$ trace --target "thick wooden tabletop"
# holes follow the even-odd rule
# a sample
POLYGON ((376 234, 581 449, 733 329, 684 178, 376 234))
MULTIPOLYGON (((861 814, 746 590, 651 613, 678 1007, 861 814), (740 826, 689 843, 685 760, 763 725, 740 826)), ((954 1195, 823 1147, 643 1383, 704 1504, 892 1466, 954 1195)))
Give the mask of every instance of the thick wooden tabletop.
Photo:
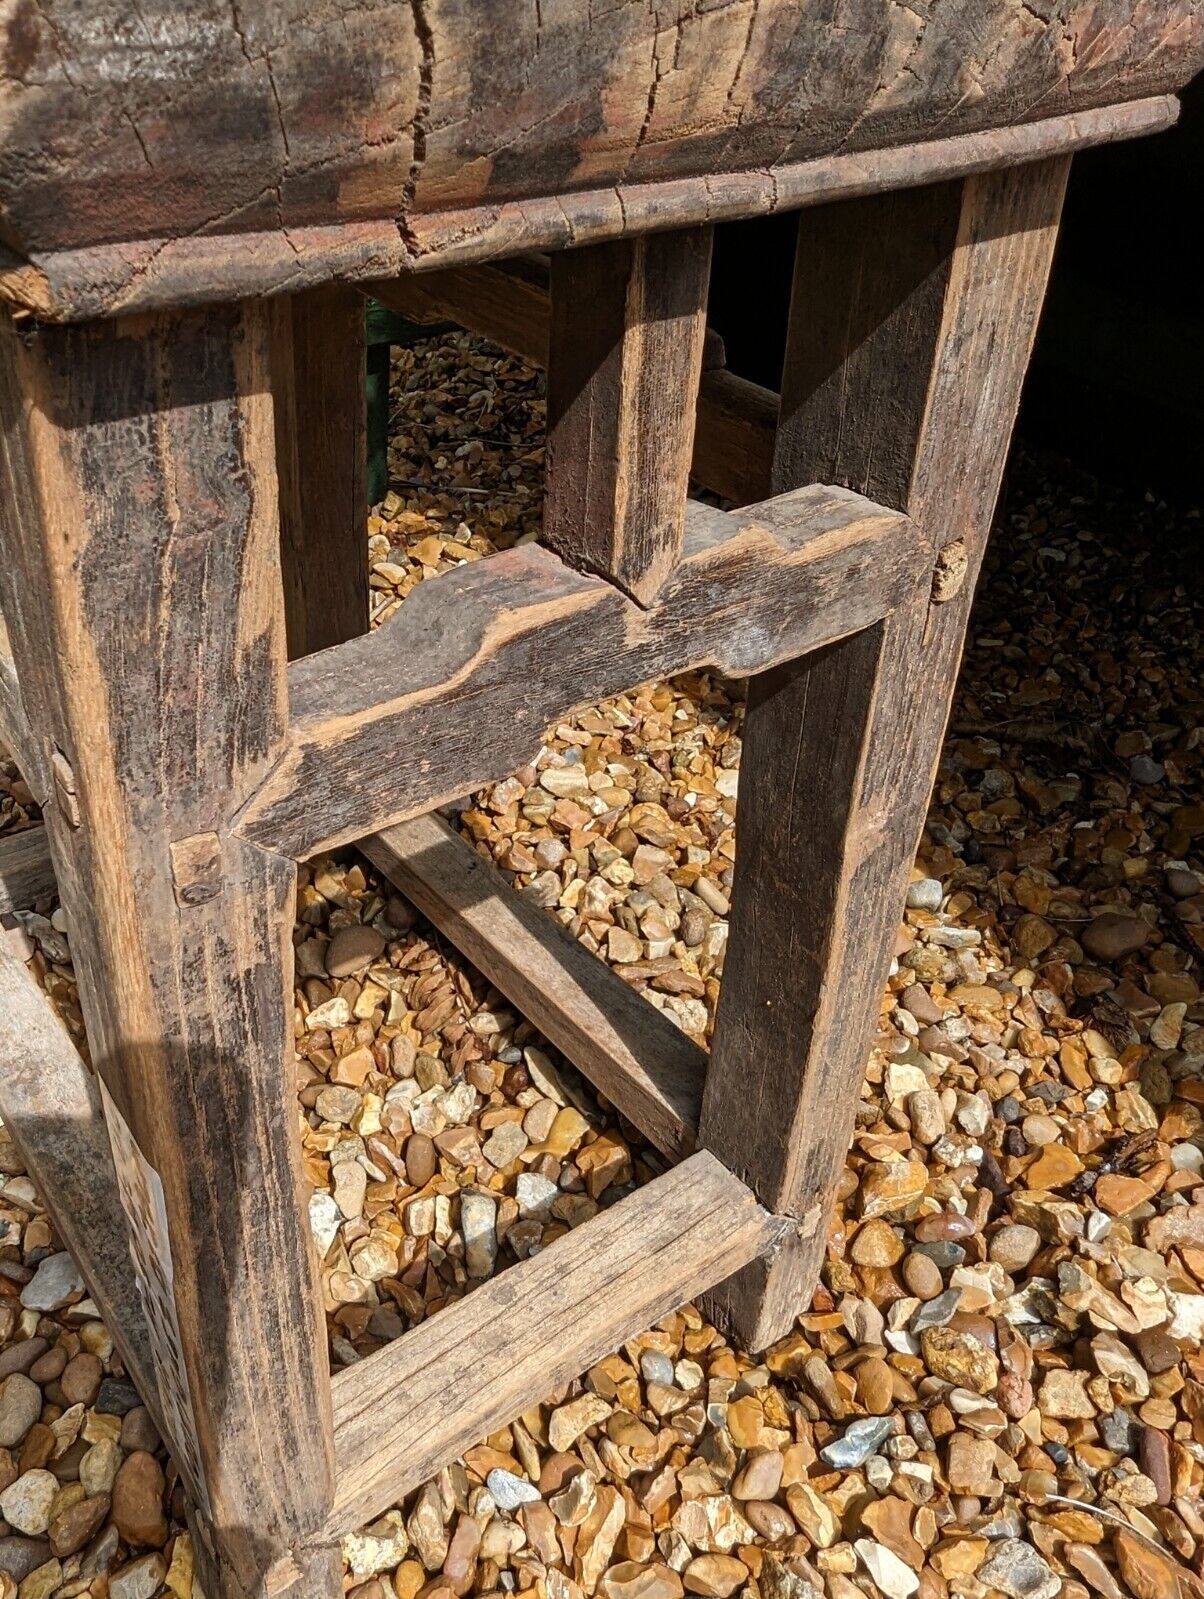
POLYGON ((1163 126, 1175 115, 1168 100, 1204 59, 1204 0, 351 0, 0 0, 4 55, 0 92, 0 293, 18 308, 61 319, 302 286, 334 277, 354 278, 788 206, 998 165, 1163 126))

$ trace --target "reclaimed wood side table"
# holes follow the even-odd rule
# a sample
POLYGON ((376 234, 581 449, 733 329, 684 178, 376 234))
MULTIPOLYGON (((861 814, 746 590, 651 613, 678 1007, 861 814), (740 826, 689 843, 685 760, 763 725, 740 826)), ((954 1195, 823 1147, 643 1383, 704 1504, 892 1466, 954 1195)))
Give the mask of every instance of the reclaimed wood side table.
POLYGON ((710 1289, 709 1312, 755 1349, 787 1330, 814 1283, 905 882, 925 810, 973 590, 1049 266, 1072 151, 1165 127, 1204 50, 1201 0, 711 0, 705 4, 418 0, 408 3, 5 0, 0 118, 0 294, 3 298, 3 720, 45 813, 54 868, 71 927, 95 1078, 10 970, 0 1101, 189 1485, 209 1599, 327 1598, 340 1592, 338 1536, 678 1302, 710 1289), (288 1004, 294 862, 357 839, 677 1164, 663 1177, 332 1381, 300 1180, 288 1004), (731 945, 710 1064, 550 926, 498 896, 491 872, 428 813, 529 758, 546 723, 641 680, 705 664, 751 678, 731 945), (407 286, 547 349, 549 421, 545 538, 423 585, 377 633, 365 632, 362 536, 362 305, 353 284, 387 300, 407 286), (801 210, 795 288, 781 403, 703 367, 710 224, 790 208, 801 210), (496 263, 551 251, 548 286, 496 263), (743 509, 686 502, 693 472, 743 509))

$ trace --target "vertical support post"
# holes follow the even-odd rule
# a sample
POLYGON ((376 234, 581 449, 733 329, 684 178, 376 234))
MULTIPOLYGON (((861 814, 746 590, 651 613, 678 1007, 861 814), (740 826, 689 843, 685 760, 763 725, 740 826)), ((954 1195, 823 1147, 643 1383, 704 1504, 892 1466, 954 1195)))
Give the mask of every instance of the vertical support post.
POLYGON ((16 665, 50 778, 47 825, 114 1153, 172 1449, 196 1504, 205 1584, 211 1599, 308 1599, 341 1593, 338 1548, 322 1540, 333 1488, 329 1369, 316 1266, 303 1208, 289 1032, 294 863, 242 842, 229 824, 281 751, 287 711, 267 308, 238 305, 67 328, 0 326, 6 587, 19 590, 16 665))
POLYGON ((367 630, 369 609, 366 545, 366 354, 364 297, 347 285, 329 284, 273 302, 272 383, 275 401, 281 543, 287 640, 290 658, 338 644, 367 630))
POLYGON ((641 605, 648 606, 680 556, 704 342, 712 230, 703 228, 618 240, 553 255, 551 262, 551 329, 548 371, 547 479, 544 518, 544 541, 572 566, 607 577, 641 605))
POLYGON ((720 1324, 758 1351, 788 1331, 813 1289, 822 1263, 832 1193, 843 1165, 905 885, 925 815, 958 668, 964 632, 1054 247, 1069 159, 1059 159, 924 189, 874 197, 802 213, 774 479, 779 493, 810 481, 837 482, 910 514, 926 536, 932 565, 917 574, 916 597, 877 626, 752 680, 742 766, 733 927, 704 1099, 699 1138, 752 1186, 764 1204, 798 1224, 777 1257, 754 1263, 713 1291, 708 1308, 720 1324))

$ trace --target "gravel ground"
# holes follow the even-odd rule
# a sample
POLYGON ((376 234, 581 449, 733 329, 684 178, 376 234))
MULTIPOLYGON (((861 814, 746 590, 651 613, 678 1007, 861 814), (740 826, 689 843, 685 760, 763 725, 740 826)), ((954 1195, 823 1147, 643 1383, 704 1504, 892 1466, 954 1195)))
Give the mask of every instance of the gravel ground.
MULTIPOLYGON (((1204 826, 1199 519, 1105 490, 1067 465, 1017 460, 971 624, 971 641, 869 1066, 821 1287, 792 1335, 755 1363, 686 1307, 487 1440, 345 1547, 356 1599, 533 1592, 536 1599, 678 1599, 679 1594, 768 1599, 1054 1599, 1204 1599, 1204 1001, 1204 826)), ((646 1181, 663 1163, 469 965, 353 856, 311 862, 301 875, 296 933, 298 1088, 334 1364, 358 1358, 646 1181)), ((535 762, 466 803, 459 827, 505 874, 703 1043, 721 979, 734 848, 742 708, 738 688, 697 673, 604 702, 551 731, 535 762)), ((174 1474, 4 1134, 0 1136, 0 1596, 190 1594, 191 1563, 174 1474)), ((393 492, 368 529, 376 617, 390 614, 414 583, 537 532, 542 461, 540 382, 518 362, 460 335, 395 355, 393 492)), ((65 924, 50 906, 22 923, 32 962, 79 1036, 65 924)), ((0 767, 0 827, 27 826, 34 809, 12 767, 0 767)))

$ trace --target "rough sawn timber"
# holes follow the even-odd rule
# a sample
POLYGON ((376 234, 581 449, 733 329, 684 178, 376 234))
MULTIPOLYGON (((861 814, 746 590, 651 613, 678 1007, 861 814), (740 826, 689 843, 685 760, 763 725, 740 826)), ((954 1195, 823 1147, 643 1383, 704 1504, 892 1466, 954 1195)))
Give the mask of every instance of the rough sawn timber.
POLYGON ((99 0, 88 6, 3 0, 0 173, 7 266, 0 287, 9 300, 47 318, 68 319, 309 286, 336 277, 384 276, 419 264, 499 255, 764 212, 1033 159, 1167 121, 1174 111, 1162 98, 1191 79, 1204 57, 1202 0, 1047 0, 951 0, 916 8, 888 0, 843 0, 836 25, 832 6, 789 0, 728 0, 687 8, 646 0, 599 9, 579 0, 544 9, 525 0, 195 0, 99 0))
POLYGON ((577 573, 539 545, 521 545, 418 586, 391 620, 374 633, 292 663, 289 669, 289 733, 282 755, 244 807, 237 824, 242 838, 299 859, 437 807, 520 765, 538 747, 545 728, 578 707, 656 677, 707 665, 735 677, 759 671, 874 623, 907 595, 928 562, 908 519, 842 489, 815 486, 730 514, 690 501, 684 556, 651 608, 645 611, 604 580, 577 573))
POLYGON ((430 813, 360 840, 359 849, 598 1089, 665 1154, 677 1160, 693 1151, 706 1066, 706 1053, 648 1001, 567 932, 555 918, 514 891, 502 875, 440 817, 430 813))
POLYGON ((54 892, 56 882, 47 847, 44 827, 32 827, 0 836, 0 914, 33 907, 35 901, 54 892))
POLYGON ((247 304, 68 328, 0 325, 4 560, 0 580, 24 702, 45 749, 51 788, 44 813, 57 880, 71 925, 75 969, 151 1337, 156 1382, 181 1473, 198 1508, 198 1556, 211 1599, 307 1599, 315 1570, 334 1576, 338 1551, 322 1537, 333 1481, 327 1348, 313 1251, 303 1204, 289 1033, 294 864, 247 845, 229 830, 230 816, 275 761, 286 729, 285 657, 267 306, 247 304))
POLYGON ((524 1261, 513 1265, 385 1348, 336 1374, 333 1384, 337 1486, 330 1532, 336 1537, 363 1524, 460 1454, 716 1280, 772 1246, 782 1224, 759 1207, 746 1187, 707 1152, 699 1152, 524 1261))
POLYGON ((712 240, 711 229, 684 229, 617 240, 554 255, 551 262, 551 327, 548 364, 546 468, 542 541, 575 568, 605 577, 646 608, 679 559, 683 540, 695 413, 702 363, 712 240))
POLYGON ((780 489, 823 473, 905 510, 931 547, 931 577, 882 622, 752 680, 746 717, 731 935, 698 1136, 774 1210, 796 1224, 776 1258, 755 1262, 707 1297, 711 1314, 752 1350, 783 1336, 810 1295, 822 1263, 831 1198, 845 1161, 892 942, 932 787, 972 598, 1053 253, 1069 161, 1062 159, 922 190, 852 202, 801 215, 775 474, 780 489))
POLYGON ((0 1118, 14 1137, 39 1192, 53 1198, 56 1230, 80 1269, 88 1291, 115 1342, 126 1369, 165 1438, 172 1441, 159 1400, 146 1321, 132 1266, 127 1229, 97 1084, 39 986, 23 965, 0 944, 0 1118))
MULTIPOLYGON (((487 262, 364 282, 362 290, 403 315, 420 322, 454 321, 537 367, 547 367, 551 314, 547 257, 526 255, 500 262, 487 262)), ((777 394, 724 368, 717 335, 704 347, 690 474, 701 486, 740 507, 763 499, 769 494, 778 406, 777 394)))

